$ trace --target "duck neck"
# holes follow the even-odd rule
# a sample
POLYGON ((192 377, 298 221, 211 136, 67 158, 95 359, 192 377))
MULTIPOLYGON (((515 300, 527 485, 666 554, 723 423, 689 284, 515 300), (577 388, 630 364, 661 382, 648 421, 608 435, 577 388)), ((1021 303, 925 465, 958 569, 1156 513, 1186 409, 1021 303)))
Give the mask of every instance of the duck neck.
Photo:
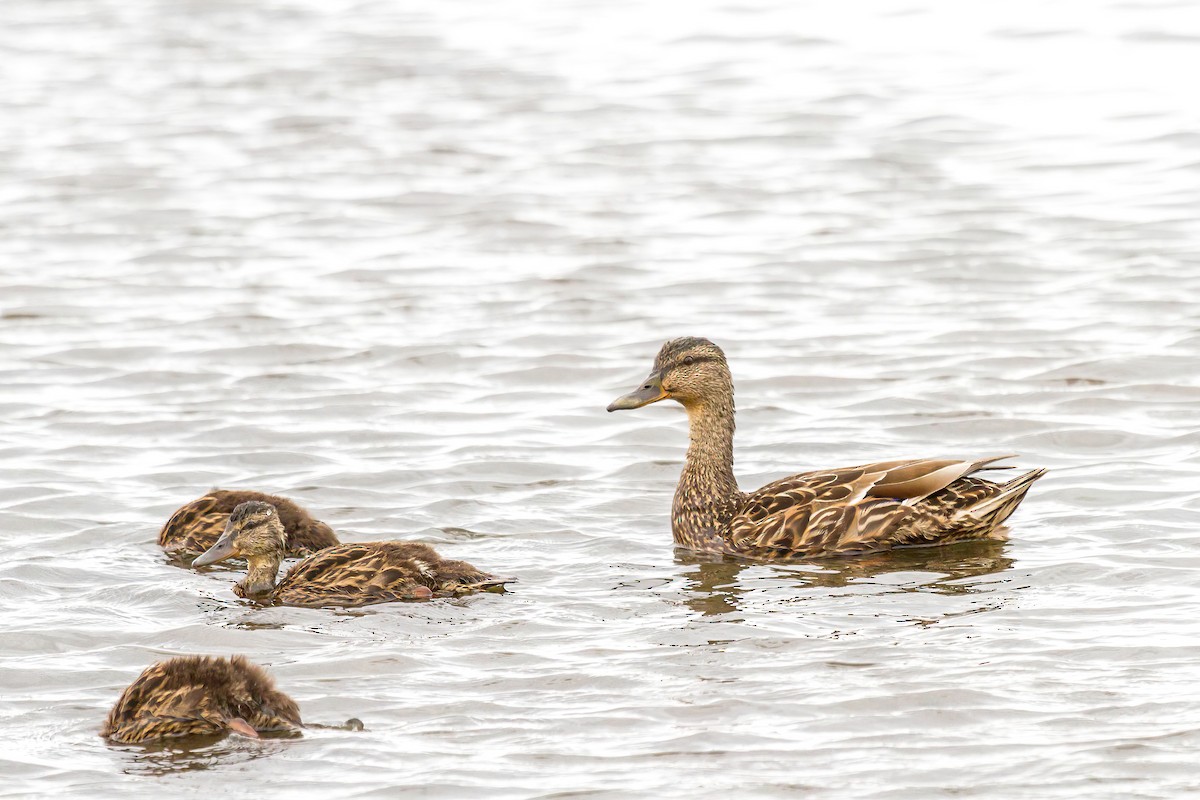
POLYGON ((239 594, 244 597, 250 597, 263 595, 271 593, 275 588, 278 571, 282 561, 282 556, 277 554, 257 555, 247 557, 248 569, 246 578, 238 584, 239 594))
POLYGON ((673 531, 676 542, 694 549, 711 549, 720 541, 742 498, 733 470, 733 439, 735 428, 732 390, 716 398, 685 405, 689 418, 690 442, 684 467, 673 503, 673 531))

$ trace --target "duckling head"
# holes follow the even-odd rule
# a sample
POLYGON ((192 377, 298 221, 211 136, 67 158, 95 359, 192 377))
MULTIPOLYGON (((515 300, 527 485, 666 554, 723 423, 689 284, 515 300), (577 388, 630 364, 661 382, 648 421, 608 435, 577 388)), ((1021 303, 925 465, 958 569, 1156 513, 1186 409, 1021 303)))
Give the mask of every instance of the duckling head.
POLYGON ((223 533, 216 543, 193 562, 193 566, 205 566, 235 557, 266 556, 284 552, 286 548, 286 532, 274 506, 266 502, 248 501, 236 506, 230 516, 223 533))
POLYGON ((243 596, 265 593, 273 589, 276 575, 286 549, 286 531, 274 506, 262 501, 247 501, 235 507, 221 536, 215 544, 193 562, 193 566, 205 566, 235 557, 246 557, 248 564, 248 577, 234 589, 243 596))
POLYGON ((614 400, 607 408, 608 412, 638 408, 665 399, 673 399, 688 408, 703 405, 714 400, 727 400, 732 405, 732 378, 722 349, 707 339, 698 337, 683 337, 666 341, 656 356, 652 370, 639 388, 614 400))

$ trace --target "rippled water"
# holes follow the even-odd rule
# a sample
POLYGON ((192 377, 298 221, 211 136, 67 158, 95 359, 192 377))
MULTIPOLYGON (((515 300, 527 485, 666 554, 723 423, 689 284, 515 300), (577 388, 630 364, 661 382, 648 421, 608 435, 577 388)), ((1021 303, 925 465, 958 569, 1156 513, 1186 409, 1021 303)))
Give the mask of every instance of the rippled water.
POLYGON ((1200 17, 1189 3, 965 3, 931 0, 862 3, 394 2, 341 0, 5 0, 0 15, 0 496, 2 636, 0 643, 0 795, 152 797, 239 794, 459 797, 1172 797, 1200 791, 1198 446, 1200 326, 1200 17), (1013 519, 1011 540, 810 565, 712 563, 672 551, 667 511, 686 442, 684 415, 665 405, 612 416, 603 407, 644 375, 661 340, 679 334, 709 335, 729 352, 739 396, 738 470, 745 488, 805 468, 912 455, 1022 453, 1022 464, 1052 468, 1013 519), (153 540, 169 511, 217 484, 293 495, 349 539, 410 538, 521 581, 510 594, 340 612, 246 606, 228 591, 234 572, 193 573, 168 564, 153 540), (95 733, 118 692, 153 660, 180 653, 242 653, 268 666, 312 723, 363 718, 366 732, 314 730, 298 741, 229 740, 197 749, 108 747, 95 733))

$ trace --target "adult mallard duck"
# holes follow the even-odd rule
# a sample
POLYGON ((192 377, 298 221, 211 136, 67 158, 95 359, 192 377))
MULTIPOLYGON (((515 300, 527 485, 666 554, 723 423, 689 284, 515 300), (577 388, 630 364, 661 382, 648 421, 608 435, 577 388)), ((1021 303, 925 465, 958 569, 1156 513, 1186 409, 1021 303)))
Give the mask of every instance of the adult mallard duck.
POLYGON ((275 506, 287 534, 286 554, 290 557, 303 556, 340 543, 328 525, 315 519, 302 507, 288 499, 254 491, 226 490, 214 489, 207 494, 183 506, 174 512, 159 534, 158 542, 168 553, 180 555, 198 555, 211 548, 223 532, 232 511, 242 503, 250 501, 266 502, 275 506))
POLYGON ((677 545, 690 550, 765 559, 826 557, 885 550, 901 546, 932 545, 995 537, 999 527, 1020 504, 1031 484, 1046 472, 1038 468, 1002 484, 974 476, 1005 456, 969 461, 945 459, 908 459, 802 473, 778 480, 748 494, 740 490, 733 472, 734 399, 731 374, 723 350, 704 338, 686 337, 667 341, 658 353, 652 371, 640 387, 609 404, 608 411, 634 409, 668 398, 681 403, 689 416, 690 444, 672 507, 672 532, 677 545))
POLYGON ((464 562, 444 560, 428 545, 411 542, 369 542, 339 545, 319 551, 293 566, 277 584, 276 577, 285 554, 286 532, 275 507, 267 502, 249 501, 235 508, 219 541, 193 562, 193 566, 206 566, 235 556, 248 559, 248 576, 234 587, 235 594, 267 604, 313 607, 330 606, 357 606, 401 600, 420 600, 436 596, 451 596, 499 586, 512 581, 487 574, 464 562))
POLYGON ((303 726, 296 702, 276 689, 272 679, 263 669, 240 656, 228 657, 186 656, 156 663, 144 671, 123 693, 110 712, 101 731, 102 736, 119 743, 138 743, 168 738, 233 732, 259 739, 259 732, 297 732, 303 726))

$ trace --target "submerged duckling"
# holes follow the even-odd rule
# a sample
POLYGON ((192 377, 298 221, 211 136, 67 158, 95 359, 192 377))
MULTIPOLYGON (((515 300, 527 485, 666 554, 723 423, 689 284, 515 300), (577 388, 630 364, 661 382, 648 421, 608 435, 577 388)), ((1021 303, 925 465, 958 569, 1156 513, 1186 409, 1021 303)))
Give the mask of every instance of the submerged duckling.
POLYGON ((672 531, 676 545, 695 551, 742 556, 764 560, 848 555, 916 545, 940 545, 964 540, 994 538, 1045 469, 1035 469, 1002 484, 973 476, 981 470, 1006 468, 990 466, 1005 456, 969 461, 938 459, 908 459, 801 473, 771 483, 752 493, 741 492, 733 472, 734 399, 732 378, 723 350, 705 338, 687 337, 666 341, 655 359, 653 369, 640 388, 613 401, 607 411, 634 409, 668 398, 681 403, 688 414, 690 443, 672 506, 672 531))
POLYGON ((302 507, 289 499, 254 491, 214 489, 204 496, 185 505, 175 511, 159 533, 158 544, 171 555, 199 555, 212 547, 225 529, 230 514, 240 504, 250 501, 268 502, 276 507, 287 536, 286 555, 290 557, 303 556, 340 543, 328 525, 315 519, 302 507))
POLYGON ((233 587, 236 594, 262 603, 310 607, 333 606, 357 606, 403 600, 422 600, 437 596, 453 596, 501 586, 512 579, 497 578, 461 561, 444 560, 428 545, 411 542, 370 542, 338 545, 317 552, 293 566, 277 584, 276 577, 285 554, 286 534, 275 507, 268 502, 253 501, 240 504, 231 514, 224 533, 215 545, 194 561, 192 566, 205 566, 233 557, 245 557, 248 563, 247 577, 233 587))
POLYGON ((230 657, 187 656, 173 658, 150 666, 124 691, 110 712, 100 732, 102 736, 118 743, 138 743, 177 737, 233 733, 259 739, 259 732, 298 732, 302 726, 298 707, 292 699, 276 689, 272 678, 260 667, 239 656, 230 657))

